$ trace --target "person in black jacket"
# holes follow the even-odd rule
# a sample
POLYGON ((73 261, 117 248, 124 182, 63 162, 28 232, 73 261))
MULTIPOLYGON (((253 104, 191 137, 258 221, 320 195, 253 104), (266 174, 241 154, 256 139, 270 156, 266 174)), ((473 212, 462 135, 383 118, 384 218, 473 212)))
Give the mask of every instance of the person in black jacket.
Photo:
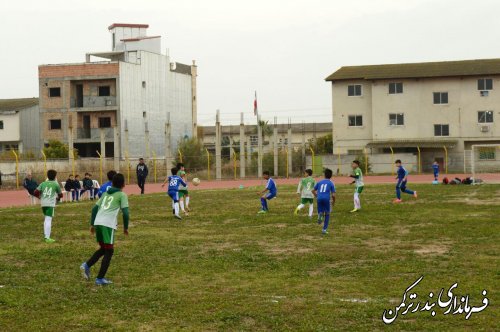
POLYGON ((23 182, 23 187, 27 190, 29 194, 33 196, 35 190, 38 186, 37 182, 32 178, 32 174, 30 173, 29 172, 26 176, 26 177, 23 182))
POLYGON ((89 197, 92 201, 95 197, 97 193, 98 189, 96 188, 94 188, 94 184, 90 173, 85 173, 85 176, 83 180, 82 179, 83 185, 83 190, 81 191, 81 195, 83 195, 86 191, 90 191, 89 196, 89 197))
POLYGON ((139 162, 139 163, 136 168, 137 181, 138 185, 141 189, 141 194, 144 194, 144 191, 146 179, 148 175, 148 168, 146 164, 144 163, 144 159, 140 157, 139 162))

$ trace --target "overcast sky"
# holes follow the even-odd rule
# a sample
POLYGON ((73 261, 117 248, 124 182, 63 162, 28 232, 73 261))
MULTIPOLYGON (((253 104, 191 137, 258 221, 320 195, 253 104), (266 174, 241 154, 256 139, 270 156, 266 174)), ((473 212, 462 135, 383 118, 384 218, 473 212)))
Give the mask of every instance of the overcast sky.
POLYGON ((331 101, 330 86, 323 79, 343 65, 355 65, 488 58, 500 57, 500 1, 492 0, 310 0, 298 1, 257 0, 247 1, 225 0, 199 1, 179 0, 118 0, 31 0, 2 1, 0 5, 0 98, 38 97, 37 65, 44 64, 82 62, 86 52, 111 50, 111 39, 107 27, 113 23, 148 23, 150 35, 162 35, 162 49, 169 48, 172 60, 189 64, 195 58, 199 67, 198 87, 199 119, 200 124, 214 124, 216 109, 220 109, 223 123, 239 122, 239 112, 245 112, 246 122, 254 122, 253 107, 254 89, 258 92, 259 109, 263 118, 271 120, 275 115, 281 123, 291 117, 293 122, 314 122, 331 121, 331 101))

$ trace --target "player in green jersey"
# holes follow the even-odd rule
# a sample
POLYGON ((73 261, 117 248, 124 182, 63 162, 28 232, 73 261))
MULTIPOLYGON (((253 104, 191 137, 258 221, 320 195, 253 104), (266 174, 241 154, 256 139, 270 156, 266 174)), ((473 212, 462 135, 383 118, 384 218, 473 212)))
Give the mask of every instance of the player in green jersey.
POLYGON ((360 166, 360 161, 356 160, 355 159, 352 163, 353 174, 349 176, 354 179, 352 183, 350 184, 355 184, 354 201, 354 209, 349 212, 353 212, 352 213, 359 211, 361 209, 360 196, 364 188, 363 175, 361 170, 359 166, 360 166))
POLYGON ((95 233, 97 241, 100 247, 89 260, 83 263, 80 267, 84 278, 90 280, 90 268, 103 256, 99 273, 95 281, 95 285, 107 285, 113 283, 105 278, 105 276, 111 261, 114 251, 114 235, 118 224, 117 220, 120 210, 122 211, 123 219, 124 234, 128 236, 129 212, 128 197, 122 190, 125 185, 125 180, 122 174, 118 173, 113 177, 112 184, 92 209, 91 226, 91 234, 95 233))
MULTIPOLYGON (((178 193, 179 195, 179 204, 182 212, 186 215, 188 215, 189 210, 190 212, 189 205, 190 199, 188 189, 187 187, 181 185, 180 184, 178 193)), ((184 182, 187 183, 187 177, 184 164, 182 163, 178 163, 176 167, 179 170, 177 174, 180 178, 181 177, 184 182)))
POLYGON ((47 173, 47 180, 41 183, 34 192, 34 196, 40 199, 42 209, 44 216, 44 241, 47 243, 52 243, 56 241, 50 237, 51 233, 51 228, 52 220, 54 216, 55 207, 58 200, 62 198, 62 192, 60 187, 56 179, 57 172, 54 170, 49 170, 47 173))
POLYGON ((301 198, 301 202, 295 210, 294 214, 297 215, 300 210, 304 208, 306 204, 309 204, 309 212, 308 214, 311 219, 313 215, 314 203, 314 196, 312 192, 314 188, 315 184, 315 180, 312 176, 312 169, 306 169, 304 173, 304 177, 299 183, 297 190, 297 194, 299 194, 301 198))

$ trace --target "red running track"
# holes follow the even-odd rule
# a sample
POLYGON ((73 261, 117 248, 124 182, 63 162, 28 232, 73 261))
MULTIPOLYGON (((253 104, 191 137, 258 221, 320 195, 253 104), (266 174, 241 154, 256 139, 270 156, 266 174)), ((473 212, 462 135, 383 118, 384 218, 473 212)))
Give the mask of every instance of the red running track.
MULTIPOLYGON (((232 180, 210 181, 202 181, 200 185, 196 187, 190 185, 189 190, 195 190, 226 189, 237 188, 241 185, 248 187, 264 186, 266 180, 260 179, 251 179, 247 180, 232 180)), ((13 190, 9 191, 0 191, 0 208, 29 205, 30 201, 25 190, 13 190)), ((365 176, 363 181, 367 184, 388 184, 395 183, 395 176, 365 176)), ((433 179, 432 175, 428 174, 422 175, 409 175, 409 183, 431 183, 433 179)), ((481 174, 480 178, 488 183, 500 183, 500 174, 481 174)), ((161 188, 161 184, 146 184, 146 194, 151 193, 156 193, 165 192, 165 188, 161 188)), ((294 185, 298 184, 299 178, 294 178, 290 179, 276 179, 277 185, 294 185)), ((124 191, 129 195, 135 195, 140 194, 140 188, 136 185, 127 185, 124 191)), ((337 184, 348 184, 353 180, 348 177, 334 177, 333 181, 337 184)), ((450 174, 446 176, 451 179, 457 177, 462 179, 468 176, 463 174, 450 174)))

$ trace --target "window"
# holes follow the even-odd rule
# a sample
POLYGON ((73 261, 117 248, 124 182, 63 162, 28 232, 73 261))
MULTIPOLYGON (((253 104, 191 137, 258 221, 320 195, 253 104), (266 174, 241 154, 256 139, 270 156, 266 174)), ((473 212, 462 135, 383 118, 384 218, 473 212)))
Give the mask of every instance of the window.
POLYGON ((494 147, 481 147, 483 148, 479 148, 479 160, 496 160, 496 152, 494 147))
POLYGON ((362 86, 358 84, 356 85, 348 85, 348 96, 361 96, 362 94, 362 86))
POLYGON ((258 137, 257 135, 254 135, 250 136, 250 143, 253 147, 254 146, 258 145, 258 137))
POLYGON ((434 104, 448 104, 448 92, 434 92, 433 95, 434 104))
POLYGON ((360 115, 353 115, 348 117, 348 126, 351 127, 358 127, 363 125, 362 116, 360 115))
POLYGON ((483 90, 481 91, 488 90, 493 90, 493 80, 489 78, 484 78, 482 79, 478 79, 478 90, 483 90))
POLYGON ((52 130, 60 130, 61 128, 61 120, 59 119, 52 119, 54 120, 49 120, 49 129, 52 130))
POLYGON ((347 154, 349 155, 353 155, 360 156, 364 153, 363 152, 362 150, 347 150, 347 154))
POLYGON ((99 86, 98 89, 98 95, 101 96, 110 96, 110 86, 99 86))
POLYGON ((3 129, 4 129, 4 122, 2 121, 0 121, 0 130, 3 129))
POLYGON ((145 88, 146 88, 146 81, 142 81, 142 87, 145 88))
POLYGON ((393 113, 389 114, 389 125, 392 126, 403 126, 404 124, 404 114, 402 113, 393 113))
POLYGON ((111 118, 109 117, 99 117, 99 128, 110 128, 111 126, 111 118))
POLYGON ((389 94, 399 94, 403 93, 403 83, 399 82, 401 83, 389 83, 389 94))
POLYGON ((435 124, 434 127, 434 136, 449 136, 449 125, 447 124, 435 124))
POLYGON ((147 112, 143 111, 143 118, 146 118, 146 113, 147 112))
POLYGON ((54 88, 49 88, 49 97, 60 97, 61 95, 61 88, 59 87, 52 87, 54 88))
POLYGON ((493 111, 478 111, 478 123, 493 123, 493 111))

